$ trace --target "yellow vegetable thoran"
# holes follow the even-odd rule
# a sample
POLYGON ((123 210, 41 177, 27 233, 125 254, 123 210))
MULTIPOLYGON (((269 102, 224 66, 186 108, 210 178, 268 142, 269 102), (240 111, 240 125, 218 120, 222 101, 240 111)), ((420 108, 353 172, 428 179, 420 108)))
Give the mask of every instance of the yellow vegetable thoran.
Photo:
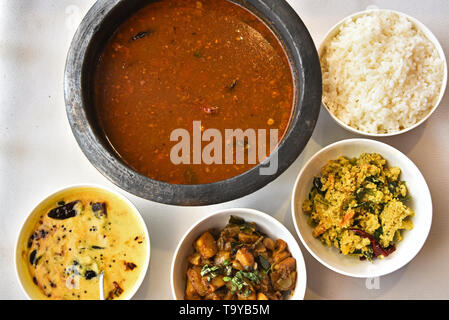
POLYGON ((395 242, 402 240, 401 230, 405 229, 409 230, 413 228, 413 224, 410 219, 414 214, 413 210, 405 205, 408 197, 406 183, 400 180, 401 169, 397 167, 388 167, 386 161, 381 155, 373 153, 362 153, 359 158, 348 159, 344 157, 329 161, 321 170, 321 176, 314 177, 312 189, 309 194, 309 198, 303 202, 303 212, 310 216, 310 223, 313 227, 313 236, 320 239, 324 244, 338 248, 345 255, 357 255, 361 260, 388 257, 395 249, 395 242))

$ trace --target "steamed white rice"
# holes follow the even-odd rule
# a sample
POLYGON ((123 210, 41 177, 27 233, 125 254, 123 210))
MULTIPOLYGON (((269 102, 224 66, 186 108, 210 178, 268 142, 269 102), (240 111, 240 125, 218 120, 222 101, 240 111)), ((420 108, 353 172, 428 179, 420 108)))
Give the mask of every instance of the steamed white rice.
POLYGON ((425 117, 435 105, 439 97, 444 75, 444 63, 435 46, 414 23, 404 16, 389 11, 371 11, 361 16, 345 21, 339 28, 336 34, 323 45, 320 55, 323 77, 323 102, 334 115, 349 126, 367 133, 388 133, 400 131, 413 125, 425 117))

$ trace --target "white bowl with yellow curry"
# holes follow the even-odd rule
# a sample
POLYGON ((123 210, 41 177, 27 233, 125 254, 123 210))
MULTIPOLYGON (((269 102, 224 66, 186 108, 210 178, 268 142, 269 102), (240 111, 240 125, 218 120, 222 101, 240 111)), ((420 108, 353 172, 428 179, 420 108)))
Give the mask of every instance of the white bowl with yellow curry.
POLYGON ((292 197, 292 214, 297 233, 304 245, 315 258, 328 268, 345 275, 357 277, 376 277, 390 273, 402 267, 412 260, 422 247, 430 230, 432 215, 432 203, 430 193, 424 178, 419 170, 407 156, 389 145, 369 139, 349 139, 332 144, 319 151, 305 165, 297 178, 292 197))
POLYGON ((30 299, 51 300, 95 300, 100 299, 99 279, 102 272, 104 279, 104 298, 109 300, 122 299, 130 299, 135 293, 144 279, 148 267, 150 255, 150 240, 146 226, 138 211, 131 202, 116 192, 105 188, 91 185, 83 185, 69 187, 56 192, 39 203, 26 220, 19 234, 15 255, 17 274, 25 293, 30 299))

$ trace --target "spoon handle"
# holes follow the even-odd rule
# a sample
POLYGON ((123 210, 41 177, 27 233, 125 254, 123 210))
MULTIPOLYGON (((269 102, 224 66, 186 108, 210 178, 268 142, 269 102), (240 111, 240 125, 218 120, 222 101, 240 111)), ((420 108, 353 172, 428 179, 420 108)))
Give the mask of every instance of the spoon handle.
POLYGON ((102 271, 99 275, 99 299, 101 300, 105 300, 104 293, 104 272, 102 271))

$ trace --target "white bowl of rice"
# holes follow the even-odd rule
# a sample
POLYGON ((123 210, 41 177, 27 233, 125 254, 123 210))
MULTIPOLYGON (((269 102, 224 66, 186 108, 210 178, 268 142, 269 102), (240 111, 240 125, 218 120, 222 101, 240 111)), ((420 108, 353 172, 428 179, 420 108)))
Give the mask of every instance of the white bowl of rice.
POLYGON ((340 21, 329 31, 319 49, 319 53, 323 77, 323 104, 335 121, 349 131, 368 136, 390 136, 406 132, 420 125, 434 112, 443 97, 447 82, 447 62, 440 44, 434 35, 422 23, 407 15, 391 10, 375 9, 356 13, 340 21))

